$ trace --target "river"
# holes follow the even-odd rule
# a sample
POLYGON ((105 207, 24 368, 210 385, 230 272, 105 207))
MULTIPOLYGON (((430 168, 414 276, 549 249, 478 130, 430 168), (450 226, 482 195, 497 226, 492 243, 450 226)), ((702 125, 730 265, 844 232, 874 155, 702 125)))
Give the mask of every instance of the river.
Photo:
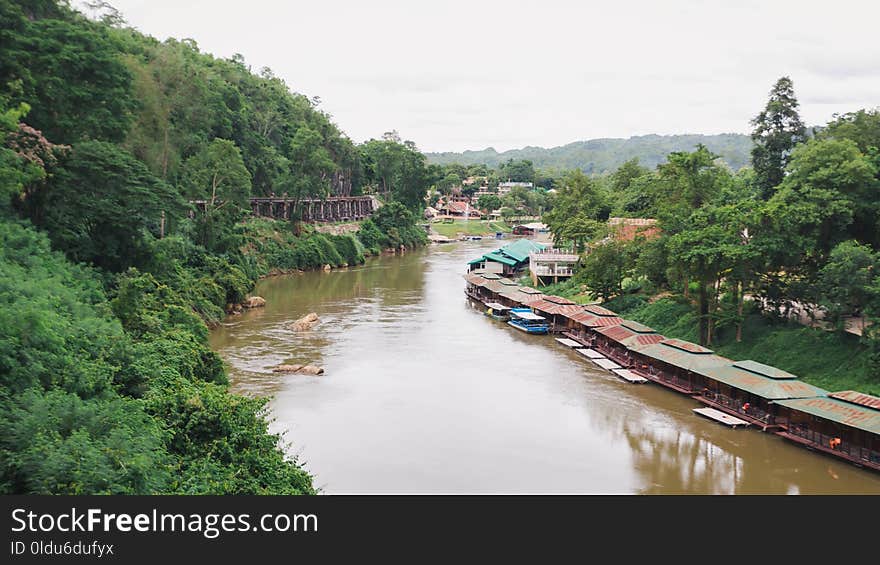
POLYGON ((268 278, 253 292, 267 299, 267 306, 229 319, 211 334, 211 346, 228 362, 233 390, 246 395, 271 396, 272 431, 283 433, 289 452, 314 475, 316 486, 326 493, 572 493, 597 494, 880 493, 880 475, 798 447, 777 437, 751 430, 727 428, 691 413, 697 402, 653 384, 631 385, 598 368, 548 336, 530 336, 487 317, 465 299, 463 275, 467 261, 498 245, 497 241, 486 240, 441 245, 404 254, 370 259, 365 266, 268 278), (273 374, 271 368, 282 363, 315 364, 326 368, 323 376, 273 374), (321 320, 311 331, 297 333, 286 329, 287 323, 313 310, 321 320))

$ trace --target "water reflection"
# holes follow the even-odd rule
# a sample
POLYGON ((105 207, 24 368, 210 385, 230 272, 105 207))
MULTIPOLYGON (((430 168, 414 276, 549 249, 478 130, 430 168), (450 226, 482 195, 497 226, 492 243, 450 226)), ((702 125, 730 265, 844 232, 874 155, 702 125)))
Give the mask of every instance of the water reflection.
POLYGON ((530 336, 485 316, 464 299, 462 275, 466 261, 499 245, 493 241, 456 243, 395 257, 376 258, 365 266, 272 278, 261 282, 257 290, 268 306, 231 319, 211 335, 212 345, 230 365, 234 388, 241 393, 272 396, 273 430, 282 431, 327 492, 544 493, 770 493, 855 492, 880 493, 880 476, 813 454, 774 437, 747 430, 731 430, 692 414, 694 401, 653 385, 630 386, 545 336, 530 336), (324 365, 327 374, 317 377, 271 373, 271 367, 283 363, 324 365), (286 327, 291 321, 314 310, 322 321, 312 331, 294 332, 286 327))

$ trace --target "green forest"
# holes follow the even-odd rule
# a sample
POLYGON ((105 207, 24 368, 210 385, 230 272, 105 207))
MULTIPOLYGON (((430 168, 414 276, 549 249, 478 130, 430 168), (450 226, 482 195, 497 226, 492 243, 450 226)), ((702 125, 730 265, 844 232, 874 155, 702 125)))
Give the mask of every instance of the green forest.
POLYGON ((417 225, 430 175, 423 154, 393 133, 356 145, 306 96, 296 93, 267 68, 254 73, 240 56, 222 60, 204 53, 190 40, 157 41, 126 26, 113 9, 94 22, 62 2, 47 0, 0 1, 0 267, 0 426, 0 492, 47 494, 288 494, 316 492, 310 474, 286 454, 278 436, 269 433, 264 401, 230 394, 223 362, 207 345, 208 328, 249 295, 258 278, 274 270, 298 270, 361 263, 366 255, 425 244, 425 231, 417 225), (277 222, 250 217, 249 196, 284 194, 296 199, 369 193, 385 204, 352 235, 325 235, 302 221, 277 222), (208 201, 204 211, 195 211, 191 199, 208 201))
POLYGON ((700 143, 719 155, 734 171, 748 165, 752 142, 748 135, 731 133, 713 135, 688 134, 682 135, 653 135, 636 136, 625 139, 602 138, 575 142, 554 148, 528 147, 499 152, 492 148, 458 152, 425 153, 431 164, 443 165, 456 163, 464 165, 483 165, 496 168, 511 160, 517 161, 526 160, 532 162, 535 166, 548 171, 560 171, 579 169, 592 176, 611 172, 628 160, 637 159, 644 165, 652 168, 664 162, 669 153, 691 149, 700 143))
POLYGON ((732 355, 754 354, 761 361, 780 366, 824 386, 858 389, 872 394, 880 390, 880 223, 880 110, 858 109, 836 117, 813 132, 802 123, 792 80, 784 76, 773 85, 766 106, 753 117, 751 166, 733 173, 714 152, 702 144, 691 151, 670 152, 665 162, 651 169, 632 159, 608 175, 594 177, 575 169, 565 177, 544 219, 558 244, 578 248, 584 252, 576 277, 555 291, 570 295, 582 294, 611 303, 611 308, 679 338, 690 339, 732 355), (613 237, 607 224, 608 217, 656 218, 660 234, 637 236, 632 242, 613 237), (809 322, 822 322, 824 331, 788 321, 797 310, 809 322), (855 317, 865 326, 860 336, 844 332, 846 321, 855 317))

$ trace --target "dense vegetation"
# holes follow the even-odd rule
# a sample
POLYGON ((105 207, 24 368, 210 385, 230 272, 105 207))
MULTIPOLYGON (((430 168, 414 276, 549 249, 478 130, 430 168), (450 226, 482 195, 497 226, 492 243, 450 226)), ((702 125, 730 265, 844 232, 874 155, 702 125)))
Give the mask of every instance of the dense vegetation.
POLYGON ((391 136, 359 146, 352 143, 308 97, 294 93, 266 68, 254 75, 239 56, 225 61, 200 52, 192 41, 157 41, 124 26, 118 14, 107 7, 101 22, 87 19, 63 2, 40 0, 0 1, 0 232, 0 418, 5 433, 0 441, 0 493, 312 493, 311 476, 283 453, 277 436, 269 433, 262 401, 230 394, 222 361, 207 345, 207 325, 222 318, 229 306, 245 299, 259 277, 272 271, 360 263, 366 254, 423 244, 426 236, 416 222, 416 195, 425 193, 428 174, 424 158, 412 144, 391 136), (285 192, 295 199, 378 192, 386 204, 352 236, 323 235, 299 221, 277 222, 249 218, 249 196, 285 192), (195 211, 191 199, 205 200, 205 211, 195 211))
POLYGON ((563 146, 551 148, 531 147, 500 152, 490 148, 478 151, 427 153, 428 161, 432 164, 452 164, 475 165, 480 164, 496 168, 509 161, 528 160, 541 169, 552 171, 579 169, 589 174, 599 175, 613 171, 624 162, 635 159, 652 168, 664 162, 669 153, 690 150, 699 144, 704 145, 723 159, 735 171, 749 164, 749 155, 753 145, 748 136, 740 134, 721 134, 717 135, 653 135, 637 136, 626 139, 596 139, 574 142, 563 146))
POLYGON ((631 160, 606 177, 592 179, 575 170, 560 189, 551 211, 544 216, 559 243, 588 249, 571 290, 583 284, 594 297, 605 299, 664 293, 673 297, 642 308, 622 309, 659 328, 726 351, 755 351, 760 360, 812 376, 822 384, 866 383, 862 389, 878 390, 877 369, 880 364, 880 192, 880 110, 860 110, 837 117, 811 135, 798 118, 798 105, 791 80, 784 76, 773 87, 766 107, 753 119, 753 167, 733 173, 705 145, 688 152, 675 152, 653 170, 631 160), (605 227, 608 216, 657 218, 660 235, 628 242, 615 239, 605 227), (821 319, 836 335, 808 338, 825 332, 799 327, 776 331, 797 310, 821 319), (863 316, 868 325, 861 340, 842 331, 849 316, 863 316), (836 370, 824 362, 808 368, 803 361, 817 357, 811 348, 828 353, 823 358, 840 361, 836 370), (782 349, 775 355, 762 348, 761 343, 782 349), (801 352, 803 359, 797 362, 791 352, 801 352))

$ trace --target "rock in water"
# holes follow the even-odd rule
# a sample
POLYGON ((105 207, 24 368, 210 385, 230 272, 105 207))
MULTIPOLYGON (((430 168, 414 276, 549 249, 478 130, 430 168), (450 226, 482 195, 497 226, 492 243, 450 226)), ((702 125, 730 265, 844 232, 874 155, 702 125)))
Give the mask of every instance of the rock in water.
POLYGON ((332 268, 330 264, 325 264, 323 268, 324 271, 330 271, 332 268))
POLYGON ((324 368, 310 365, 284 365, 280 365, 272 369, 273 372, 282 373, 290 373, 310 375, 320 375, 324 374, 324 368))
POLYGON ((316 313, 312 312, 290 324, 288 328, 295 331, 299 331, 308 330, 318 323, 319 319, 316 313))
POLYGON ((257 296, 250 297, 242 303, 242 306, 246 308, 252 308, 263 307, 266 305, 266 301, 264 298, 257 296))

